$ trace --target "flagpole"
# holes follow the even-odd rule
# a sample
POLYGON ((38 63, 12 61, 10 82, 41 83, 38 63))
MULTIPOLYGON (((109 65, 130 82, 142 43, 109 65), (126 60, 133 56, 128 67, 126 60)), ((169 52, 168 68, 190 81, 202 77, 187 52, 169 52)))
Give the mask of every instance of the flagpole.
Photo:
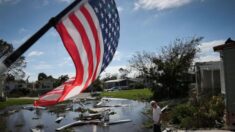
POLYGON ((22 54, 26 51, 41 37, 52 27, 56 25, 60 20, 63 16, 64 16, 72 9, 83 0, 74 0, 74 2, 73 2, 67 7, 56 16, 51 18, 47 23, 34 34, 27 40, 17 49, 12 53, 4 60, 1 62, 0 63, 0 74, 1 74, 7 70, 7 68, 11 66, 22 54))

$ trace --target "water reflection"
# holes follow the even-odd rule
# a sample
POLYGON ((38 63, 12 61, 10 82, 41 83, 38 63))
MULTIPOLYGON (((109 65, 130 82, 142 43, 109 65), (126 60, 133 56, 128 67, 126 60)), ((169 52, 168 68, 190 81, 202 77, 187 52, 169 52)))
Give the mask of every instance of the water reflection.
MULTIPOLYGON (((55 129, 64 125, 74 122, 77 117, 81 114, 77 109, 82 106, 77 103, 73 104, 67 104, 59 105, 55 107, 51 107, 45 110, 43 109, 38 109, 31 111, 23 109, 19 110, 19 112, 12 114, 5 118, 7 123, 7 131, 27 132, 31 130, 31 128, 40 128, 46 131, 55 131, 55 129), (64 119, 59 123, 54 122, 59 116, 64 116, 64 119)), ((130 119, 133 121, 127 123, 112 125, 111 126, 91 125, 77 126, 70 129, 80 132, 118 132, 122 131, 135 132, 143 132, 143 131, 147 132, 153 130, 143 129, 142 124, 148 119, 140 113, 144 110, 143 109, 148 106, 146 103, 129 100, 110 100, 106 102, 106 105, 126 105, 123 107, 110 107, 116 114, 110 116, 110 121, 114 121, 124 119, 130 119)), ((98 101, 86 101, 87 106, 84 106, 88 108, 92 108, 98 101)))

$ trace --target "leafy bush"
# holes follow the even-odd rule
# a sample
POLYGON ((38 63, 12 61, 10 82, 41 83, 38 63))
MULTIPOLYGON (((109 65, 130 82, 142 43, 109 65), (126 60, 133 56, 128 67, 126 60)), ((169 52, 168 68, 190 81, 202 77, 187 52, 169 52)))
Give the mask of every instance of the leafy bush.
MULTIPOLYGON (((182 121, 186 119, 185 118, 191 117, 195 116, 192 114, 196 113, 196 108, 193 106, 189 104, 182 104, 177 106, 176 106, 174 110, 173 108, 172 114, 172 118, 171 116, 172 120, 172 123, 175 124, 181 124, 182 121)), ((188 118, 187 120, 189 120, 188 118)))
POLYGON ((11 97, 20 97, 28 95, 30 92, 30 90, 25 88, 21 88, 19 89, 15 89, 10 92, 8 96, 11 97))
POLYGON ((133 83, 132 85, 131 83, 129 87, 133 89, 142 89, 146 86, 144 84, 140 83, 133 83))
POLYGON ((177 124, 182 128, 209 128, 217 126, 215 121, 222 122, 222 118, 224 113, 224 107, 225 109, 223 98, 219 96, 213 96, 212 98, 206 101, 204 100, 199 101, 196 105, 193 105, 189 103, 185 104, 181 104, 177 106, 172 110, 171 115, 171 121, 173 124, 177 124))

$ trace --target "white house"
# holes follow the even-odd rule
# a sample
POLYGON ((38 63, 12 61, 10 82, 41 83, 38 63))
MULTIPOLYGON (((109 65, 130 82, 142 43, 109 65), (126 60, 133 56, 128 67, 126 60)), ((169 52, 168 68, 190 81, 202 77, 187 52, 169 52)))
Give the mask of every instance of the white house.
POLYGON ((225 93, 226 111, 226 123, 230 129, 231 129, 235 130, 235 41, 234 41, 229 38, 225 43, 226 44, 219 45, 215 47, 214 46, 214 51, 219 52, 221 57, 222 65, 222 73, 221 77, 222 77, 225 79, 221 81, 221 86, 225 88, 225 93))
POLYGON ((221 70, 221 61, 212 61, 210 62, 199 62, 195 63, 195 66, 196 82, 197 96, 198 98, 204 95, 214 95, 222 92, 221 89, 221 76, 220 78, 221 70))

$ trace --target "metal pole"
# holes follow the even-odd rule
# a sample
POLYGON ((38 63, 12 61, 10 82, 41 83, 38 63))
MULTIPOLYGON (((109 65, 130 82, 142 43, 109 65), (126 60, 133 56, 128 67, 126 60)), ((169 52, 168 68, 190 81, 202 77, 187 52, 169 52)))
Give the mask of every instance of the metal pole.
POLYGON ((2 62, 1 61, 0 68, 0 74, 1 74, 17 60, 22 54, 26 51, 42 36, 52 27, 56 25, 60 20, 60 19, 68 13, 72 9, 78 4, 82 1, 80 0, 76 0, 73 2, 61 12, 56 16, 51 18, 44 26, 33 35, 25 42, 16 50, 11 54, 2 62))

